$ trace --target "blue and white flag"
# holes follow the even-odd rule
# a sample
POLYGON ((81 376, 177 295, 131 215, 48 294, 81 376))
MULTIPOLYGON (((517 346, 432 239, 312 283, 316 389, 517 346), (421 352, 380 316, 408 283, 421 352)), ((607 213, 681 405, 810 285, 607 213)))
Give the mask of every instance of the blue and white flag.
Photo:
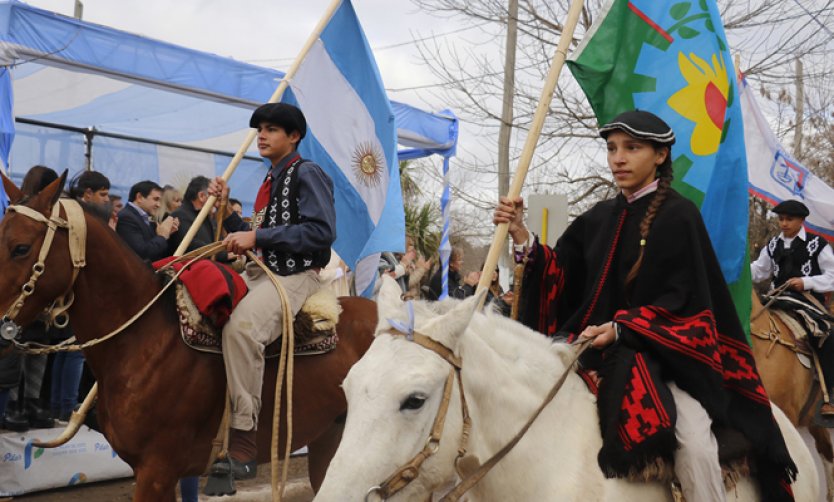
POLYGON ((821 235, 829 240, 834 240, 834 189, 817 177, 790 155, 781 145, 755 100, 754 92, 749 86, 746 80, 743 76, 740 80, 740 94, 743 117, 748 166, 749 189, 752 194, 774 205, 789 199, 799 200, 809 208, 810 214, 805 221, 805 225, 808 230, 821 235))
POLYGON ((334 181, 337 221, 337 238, 333 248, 354 272, 357 293, 370 297, 378 274, 379 255, 383 251, 404 251, 405 222, 396 149, 396 129, 394 116, 372 53, 350 1, 344 0, 302 62, 283 97, 283 101, 301 107, 307 121, 308 133, 298 148, 302 156, 319 164, 334 181))
MULTIPOLYGON (((9 157, 12 143, 14 138, 15 132, 13 109, 13 97, 11 75, 8 67, 2 67, 0 70, 0 161, 3 172, 7 175, 9 174, 9 157)), ((1 183, 0 185, 0 218, 1 220, 8 203, 8 198, 1 183)))

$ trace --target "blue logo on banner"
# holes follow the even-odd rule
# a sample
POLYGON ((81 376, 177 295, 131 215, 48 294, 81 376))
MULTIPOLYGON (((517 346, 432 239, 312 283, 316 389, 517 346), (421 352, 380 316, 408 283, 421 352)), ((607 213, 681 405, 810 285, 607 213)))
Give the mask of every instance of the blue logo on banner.
POLYGON ((783 151, 778 150, 771 168, 771 177, 792 194, 804 198, 804 191, 809 172, 806 168, 796 162, 787 156, 783 151))
POLYGON ((34 460, 40 457, 44 453, 44 449, 39 447, 35 448, 33 444, 34 440, 30 440, 25 444, 24 449, 24 470, 27 470, 32 464, 34 460))

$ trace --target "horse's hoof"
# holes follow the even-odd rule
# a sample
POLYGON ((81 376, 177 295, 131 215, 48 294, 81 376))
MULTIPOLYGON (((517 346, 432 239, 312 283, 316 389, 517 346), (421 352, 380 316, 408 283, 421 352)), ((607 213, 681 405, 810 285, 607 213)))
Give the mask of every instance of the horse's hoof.
POLYGON ((234 495, 236 491, 234 484, 234 479, 230 471, 224 475, 214 474, 209 475, 206 482, 203 493, 208 496, 217 496, 234 495))

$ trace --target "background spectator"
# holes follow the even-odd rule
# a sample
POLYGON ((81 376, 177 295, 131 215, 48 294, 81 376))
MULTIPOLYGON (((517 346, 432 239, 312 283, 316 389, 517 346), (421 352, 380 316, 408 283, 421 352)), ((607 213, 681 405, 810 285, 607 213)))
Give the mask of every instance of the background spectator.
POLYGON ((178 220, 170 216, 166 217, 162 222, 157 224, 152 217, 159 209, 161 205, 162 189, 154 181, 146 180, 134 184, 130 189, 128 205, 119 213, 116 230, 130 248, 134 250, 143 260, 155 261, 168 255, 168 240, 172 232, 178 230, 178 220))
MULTIPOLYGON (((480 276, 480 272, 470 272, 466 277, 465 281, 462 281, 462 270, 464 255, 463 251, 460 247, 456 246, 451 249, 449 262, 448 283, 448 296, 454 298, 463 298, 467 292, 461 287, 465 284, 476 285, 480 276)), ((426 298, 433 301, 438 300, 442 290, 442 266, 439 266, 430 281, 427 293, 426 298)))
POLYGON ((183 202, 183 198, 179 190, 170 185, 165 185, 162 189, 161 203, 160 206, 155 213, 155 219, 157 223, 164 221, 166 217, 173 214, 176 210, 180 208, 183 202))
POLYGON ((121 196, 117 195, 110 195, 112 210, 110 219, 108 225, 115 231, 118 218, 118 213, 124 208, 124 204, 121 196))
POLYGON ((112 208, 109 195, 110 183, 109 179, 101 173, 96 171, 84 171, 71 181, 69 191, 70 195, 86 205, 89 210, 103 220, 109 222, 112 212, 112 208))
POLYGON ((243 218, 243 209, 242 204, 239 200, 232 198, 228 199, 228 204, 232 211, 238 214, 239 217, 243 218))
MULTIPOLYGON (((169 254, 173 254, 195 221, 199 213, 208 200, 209 196, 207 192, 210 180, 203 176, 196 176, 189 183, 185 193, 185 202, 171 215, 179 221, 179 228, 172 233, 169 242, 169 254)), ((214 242, 217 228, 217 221, 214 216, 210 216, 205 219, 189 245, 186 252, 196 249, 214 242)), ((223 224, 225 229, 229 232, 233 232, 241 228, 243 222, 237 213, 233 211, 229 203, 226 209, 226 217, 223 224)), ((217 260, 224 262, 229 261, 226 251, 217 254, 217 260)))

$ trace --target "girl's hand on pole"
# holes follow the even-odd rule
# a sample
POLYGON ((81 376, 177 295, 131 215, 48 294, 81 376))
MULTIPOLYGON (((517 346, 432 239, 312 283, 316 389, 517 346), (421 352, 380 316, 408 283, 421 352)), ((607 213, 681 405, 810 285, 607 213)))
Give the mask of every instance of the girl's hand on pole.
POLYGON ((515 244, 522 244, 526 243, 529 237, 529 232, 526 227, 523 220, 524 212, 524 207, 523 198, 519 196, 513 199, 503 196, 501 196, 494 212, 493 221, 495 225, 506 223, 508 224, 508 231, 512 238, 515 244))

